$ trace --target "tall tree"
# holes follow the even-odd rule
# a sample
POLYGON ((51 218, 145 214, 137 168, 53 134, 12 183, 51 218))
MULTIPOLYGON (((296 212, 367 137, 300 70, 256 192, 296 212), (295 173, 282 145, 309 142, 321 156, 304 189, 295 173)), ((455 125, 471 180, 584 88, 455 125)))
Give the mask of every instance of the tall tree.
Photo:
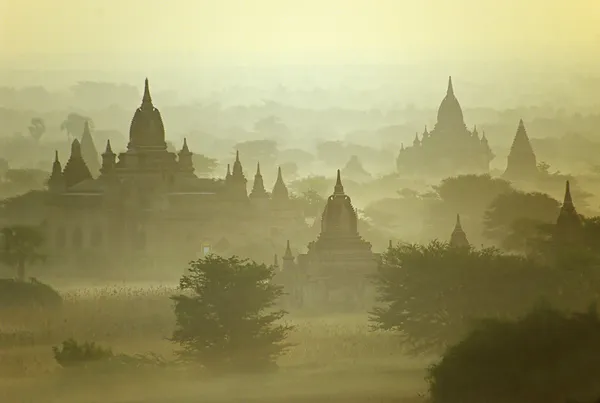
POLYGON ((32 118, 31 121, 30 125, 28 129, 32 138, 37 142, 41 139, 46 130, 45 123, 43 119, 41 118, 32 118))
POLYGON ((0 260, 5 264, 16 269, 16 276, 19 281, 24 281, 26 265, 39 261, 44 259, 44 255, 39 252, 44 242, 44 237, 40 229, 34 226, 20 225, 14 226, 4 227, 0 232, 2 239, 2 247, 0 251, 0 260))
POLYGON ((77 113, 69 113, 67 117, 61 124, 60 129, 66 132, 69 143, 71 143, 72 139, 78 138, 80 141, 86 120, 90 126, 93 130, 94 124, 91 118, 82 115, 77 113))
POLYGON ((286 351, 289 345, 284 342, 291 327, 280 322, 286 312, 275 307, 276 302, 283 294, 283 288, 270 282, 275 274, 273 267, 236 257, 224 258, 212 254, 198 260, 191 262, 187 273, 180 279, 181 294, 171 297, 175 303, 176 328, 171 339, 183 348, 179 353, 182 358, 196 361, 211 371, 222 372, 267 370, 275 367, 275 359, 286 351))

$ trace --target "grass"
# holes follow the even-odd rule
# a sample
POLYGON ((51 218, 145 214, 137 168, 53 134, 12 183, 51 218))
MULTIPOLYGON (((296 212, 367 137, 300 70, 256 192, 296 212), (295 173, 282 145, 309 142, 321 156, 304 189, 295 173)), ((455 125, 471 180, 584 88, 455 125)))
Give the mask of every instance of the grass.
MULTIPOLYGON (((104 288, 72 290, 64 293, 65 303, 60 311, 49 313, 25 311, 19 312, 0 312, 2 331, 5 335, 0 341, 0 389, 9 384, 21 393, 35 383, 38 394, 45 381, 50 389, 56 389, 56 379, 64 377, 65 371, 57 366, 53 358, 51 348, 69 337, 81 341, 94 341, 119 353, 132 354, 155 353, 170 360, 177 346, 167 340, 175 326, 170 297, 177 290, 167 287, 132 288, 128 287, 104 287, 104 288), (6 333, 22 335, 20 338, 6 337, 6 333)), ((366 313, 334 316, 307 317, 298 313, 291 313, 288 319, 296 327, 288 340, 296 345, 280 360, 281 371, 276 377, 277 390, 286 394, 285 401, 294 389, 302 397, 314 402, 314 397, 305 397, 306 393, 318 391, 333 396, 343 392, 355 397, 359 391, 375 389, 373 393, 394 392, 411 389, 413 394, 422 389, 423 369, 428 361, 406 358, 394 334, 370 331, 366 313)), ((186 376, 158 374, 152 385, 161 390, 189 391, 195 396, 186 376)), ((113 388, 118 382, 122 397, 129 394, 124 391, 135 387, 134 375, 125 383, 106 373, 106 380, 113 388)), ((251 387, 246 390, 244 398, 255 395, 264 402, 264 388, 251 387)), ((86 393, 91 386, 104 384, 96 376, 91 384, 84 384, 86 393)), ((147 384, 148 378, 145 374, 142 381, 147 384)), ((203 393, 210 389, 204 385, 203 393)), ((132 397, 140 397, 131 391, 132 397)))

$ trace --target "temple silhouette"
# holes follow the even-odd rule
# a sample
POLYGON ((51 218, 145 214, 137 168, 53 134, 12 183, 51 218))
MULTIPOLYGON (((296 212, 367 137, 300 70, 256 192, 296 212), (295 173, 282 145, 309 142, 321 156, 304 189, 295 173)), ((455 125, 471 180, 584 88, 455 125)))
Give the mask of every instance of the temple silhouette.
POLYGON ((480 136, 475 126, 472 130, 467 129, 460 104, 455 95, 451 77, 449 77, 447 91, 438 109, 437 120, 434 128, 430 133, 426 127, 420 138, 417 133, 411 147, 402 146, 397 159, 397 169, 400 174, 418 174, 445 177, 460 174, 480 174, 489 172, 489 164, 494 156, 489 146, 485 133, 480 136))
POLYGON ((248 196, 247 185, 239 153, 236 155, 232 170, 228 169, 224 179, 199 178, 195 175, 191 152, 185 139, 180 151, 176 153, 168 151, 165 139, 165 129, 160 111, 154 106, 146 78, 142 101, 131 122, 127 151, 116 154, 108 140, 99 163, 88 124, 85 125, 81 143, 77 139, 72 142, 70 156, 63 169, 57 152, 48 183, 48 201, 38 208, 39 221, 43 222, 50 254, 59 259, 80 261, 82 257, 88 262, 102 262, 111 257, 118 256, 120 261, 136 260, 149 261, 153 264, 170 263, 197 255, 199 251, 229 253, 228 248, 239 238, 288 236, 306 224, 290 208, 288 191, 280 168, 271 194, 266 191, 258 165, 252 191, 248 196))

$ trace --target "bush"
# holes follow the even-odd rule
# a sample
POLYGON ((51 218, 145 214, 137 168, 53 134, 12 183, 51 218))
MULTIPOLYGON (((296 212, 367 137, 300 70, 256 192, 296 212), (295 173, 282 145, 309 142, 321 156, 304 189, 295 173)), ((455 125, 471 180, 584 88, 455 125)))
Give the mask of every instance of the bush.
POLYGON ((241 260, 235 256, 227 259, 213 255, 191 262, 188 273, 181 278, 180 287, 182 294, 172 297, 175 303, 176 329, 171 339, 184 348, 179 353, 182 358, 198 362, 205 368, 211 371, 222 372, 266 370, 275 368, 275 361, 290 345, 283 343, 292 327, 279 323, 286 311, 275 309, 275 303, 283 293, 282 287, 271 283, 274 273, 274 268, 245 259, 241 260))
POLYGON ((448 349, 440 362, 430 368, 428 380, 432 403, 478 403, 482 402, 515 403, 564 403, 568 401, 594 401, 600 394, 600 321, 595 308, 586 313, 571 314, 567 315, 548 308, 539 308, 517 321, 485 320, 462 341, 448 349))
POLYGON ((453 248, 444 243, 433 242, 428 245, 417 245, 405 244, 389 250, 382 256, 375 279, 380 304, 371 312, 371 320, 378 329, 397 331, 407 345, 415 352, 443 351, 446 347, 460 341, 471 328, 473 321, 484 318, 517 318, 532 310, 540 300, 545 300, 562 309, 570 311, 583 310, 596 295, 600 277, 597 269, 577 266, 570 267, 570 270, 544 266, 524 257, 504 254, 493 248, 479 250, 463 248, 453 248))
POLYGON ((28 307, 47 308, 54 308, 59 307, 62 303, 62 298, 58 292, 48 285, 33 279, 27 282, 19 281, 12 279, 0 279, 0 308, 7 309, 28 307))
POLYGON ((54 357, 58 364, 65 368, 85 365, 91 362, 102 360, 106 360, 114 356, 113 355, 112 350, 98 346, 93 342, 89 342, 79 343, 73 339, 68 339, 59 347, 54 346, 52 349, 54 354, 54 357))

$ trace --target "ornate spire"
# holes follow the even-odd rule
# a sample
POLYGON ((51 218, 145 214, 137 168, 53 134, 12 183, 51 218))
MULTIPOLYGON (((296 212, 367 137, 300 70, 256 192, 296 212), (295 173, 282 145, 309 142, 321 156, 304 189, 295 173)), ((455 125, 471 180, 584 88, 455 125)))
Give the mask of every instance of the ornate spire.
POLYGON ((52 170, 51 174, 47 182, 48 188, 51 192, 59 192, 64 190, 64 179, 61 164, 59 160, 58 152, 56 149, 55 154, 55 159, 53 163, 52 170))
POLYGON ((230 164, 227 164, 226 180, 227 178, 228 180, 231 176, 230 164))
POLYGON ((507 166, 504 177, 510 180, 521 179, 530 179, 538 174, 537 162, 536 157, 530 142, 523 120, 521 119, 519 122, 517 131, 512 144, 507 160, 507 166))
POLYGON ((449 243, 451 247, 468 247, 469 245, 466 235, 462 227, 460 220, 460 215, 457 213, 455 226, 453 231, 451 235, 450 241, 449 243))
POLYGON ((567 179, 566 183, 564 199, 557 221, 556 228, 556 235, 562 239, 572 241, 578 238, 582 223, 581 219, 574 206, 570 189, 570 183, 567 179))
POLYGON ((568 179, 566 182, 564 198, 563 204, 561 208, 561 214, 567 214, 571 215, 573 214, 577 214, 572 198, 571 193, 570 186, 570 182, 568 179))
POLYGON ((420 141, 418 137, 418 133, 415 133, 415 138, 413 142, 413 146, 418 147, 420 145, 420 141))
POLYGON ((283 257, 283 260, 294 260, 294 257, 292 253, 289 240, 287 240, 287 243, 285 253, 283 257))
POLYGON ((447 92, 447 96, 454 96, 454 92, 453 87, 452 78, 453 77, 449 76, 448 83, 447 92))
POLYGON ((92 176, 82 156, 80 141, 76 139, 72 143, 70 157, 65 166, 63 173, 66 187, 68 188, 85 180, 92 179, 92 176))
POLYGON ((116 156, 111 147, 110 140, 107 140, 106 148, 102 156, 102 165, 100 171, 102 175, 106 175, 113 172, 116 164, 116 156))
POLYGON ((180 153, 180 154, 184 153, 188 154, 192 154, 191 153, 188 147, 187 142, 187 138, 184 137, 183 145, 181 150, 180 153))
POLYGON ((264 199, 268 198, 268 194, 265 189, 263 179, 260 170, 260 163, 257 163, 257 170, 254 179, 253 188, 250 195, 250 199, 264 199))
POLYGON ((282 172, 281 167, 278 167, 278 173, 276 181, 273 188, 271 197, 274 202, 287 202, 289 199, 289 193, 282 176, 282 172))
POLYGON ((147 77, 145 80, 144 92, 142 100, 142 107, 152 107, 153 109, 153 105, 151 96, 149 88, 149 82, 147 77))
POLYGON ((102 155, 115 155, 113 151, 111 146, 110 139, 108 139, 107 142, 104 154, 102 155))
POLYGON ((394 249, 393 248, 393 244, 391 239, 390 238, 388 246, 388 250, 394 249))
POLYGON ((337 174, 336 183, 334 189, 334 195, 345 195, 343 186, 341 180, 341 173, 339 169, 337 170, 337 174))
POLYGON ((274 258, 273 267, 278 268, 279 268, 279 264, 278 255, 276 254, 274 254, 274 258))

